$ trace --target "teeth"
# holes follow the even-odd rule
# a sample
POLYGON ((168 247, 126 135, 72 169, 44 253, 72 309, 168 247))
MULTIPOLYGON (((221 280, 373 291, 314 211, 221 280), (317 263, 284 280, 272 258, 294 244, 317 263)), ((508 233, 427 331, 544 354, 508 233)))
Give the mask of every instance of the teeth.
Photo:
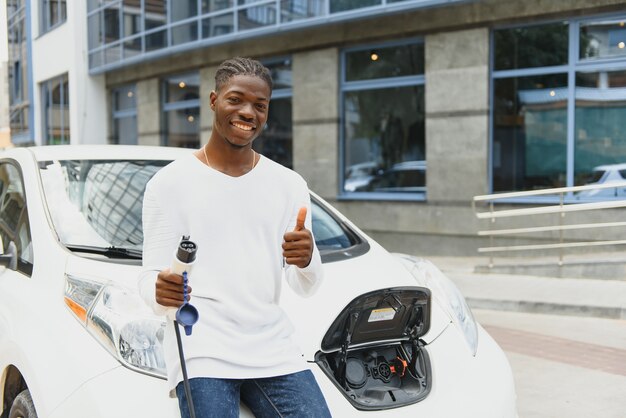
POLYGON ((253 129, 253 127, 236 123, 232 123, 234 126, 245 131, 249 131, 253 129))

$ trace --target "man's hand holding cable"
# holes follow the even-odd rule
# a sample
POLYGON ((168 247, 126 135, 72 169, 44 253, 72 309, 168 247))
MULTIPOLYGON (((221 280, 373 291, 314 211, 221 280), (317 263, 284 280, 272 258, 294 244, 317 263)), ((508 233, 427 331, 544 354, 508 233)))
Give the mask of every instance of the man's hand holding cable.
POLYGON ((301 207, 298 213, 296 225, 293 231, 284 233, 283 252, 283 256, 287 264, 294 265, 300 268, 304 268, 308 266, 311 260, 313 252, 313 238, 311 232, 304 226, 307 212, 307 207, 301 207))
MULTIPOLYGON (((179 308, 183 303, 183 276, 171 272, 170 269, 166 269, 159 272, 156 282, 156 288, 155 292, 156 302, 161 306, 179 308)), ((191 286, 187 286, 187 302, 190 298, 189 294, 192 292, 191 286)))

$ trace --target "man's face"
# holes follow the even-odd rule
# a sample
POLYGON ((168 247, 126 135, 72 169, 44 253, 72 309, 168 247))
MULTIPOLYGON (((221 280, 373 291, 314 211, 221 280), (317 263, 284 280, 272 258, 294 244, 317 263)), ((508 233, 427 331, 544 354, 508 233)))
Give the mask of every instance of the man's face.
POLYGON ((260 135, 267 119, 271 92, 269 87, 265 81, 258 77, 243 75, 235 75, 217 91, 210 92, 210 104, 215 113, 214 122, 214 128, 219 136, 235 147, 245 147, 260 135))

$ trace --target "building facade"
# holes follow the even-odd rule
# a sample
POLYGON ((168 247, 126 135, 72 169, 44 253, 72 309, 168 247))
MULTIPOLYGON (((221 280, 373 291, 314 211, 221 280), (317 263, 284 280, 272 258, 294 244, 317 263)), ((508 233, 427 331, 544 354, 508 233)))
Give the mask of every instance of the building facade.
POLYGON ((470 205, 473 195, 586 184, 592 181, 594 167, 626 163, 626 1, 608 0, 96 0, 69 2, 62 0, 7 0, 9 39, 9 85, 13 85, 11 130, 15 144, 110 143, 198 147, 207 142, 213 118, 208 104, 215 70, 222 60, 238 55, 259 58, 270 68, 276 82, 266 132, 254 145, 261 153, 303 174, 312 190, 328 200, 390 250, 418 254, 476 254, 478 224, 470 205), (26 34, 20 38, 10 33, 22 18, 26 34))

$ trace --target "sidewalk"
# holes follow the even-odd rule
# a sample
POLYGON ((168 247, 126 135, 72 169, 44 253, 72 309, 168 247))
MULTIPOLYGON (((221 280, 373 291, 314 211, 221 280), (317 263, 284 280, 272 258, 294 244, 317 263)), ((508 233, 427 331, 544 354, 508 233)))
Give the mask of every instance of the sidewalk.
POLYGON ((432 261, 451 279, 455 282, 473 309, 490 309, 494 310, 596 317, 618 319, 626 319, 626 281, 558 278, 551 278, 525 275, 493 273, 474 273, 474 267, 485 263, 482 257, 451 257, 430 256, 424 257, 432 261))

